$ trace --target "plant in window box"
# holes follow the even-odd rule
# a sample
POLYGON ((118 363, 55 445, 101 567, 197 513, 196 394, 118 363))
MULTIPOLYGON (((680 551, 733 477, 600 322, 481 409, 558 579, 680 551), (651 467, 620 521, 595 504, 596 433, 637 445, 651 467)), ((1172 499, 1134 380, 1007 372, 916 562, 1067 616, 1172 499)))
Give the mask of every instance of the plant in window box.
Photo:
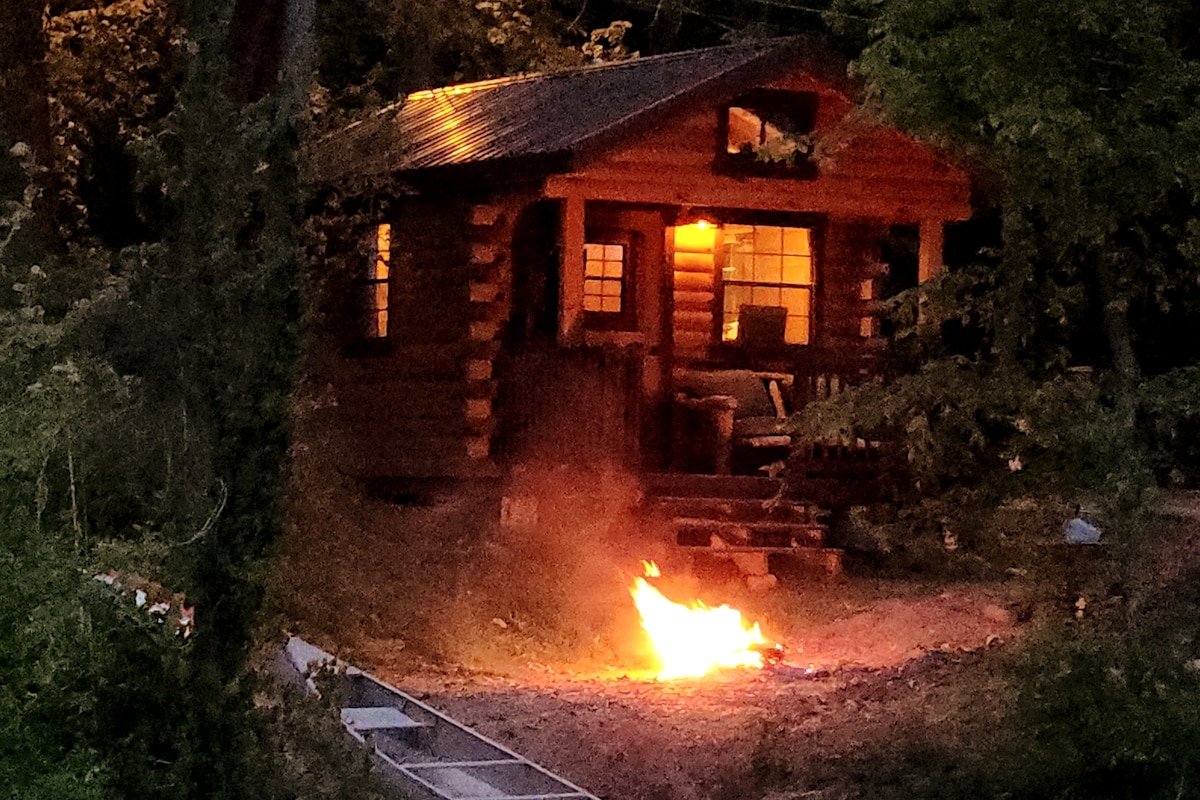
POLYGON ((790 134, 782 133, 763 142, 753 154, 754 159, 761 163, 791 167, 803 162, 813 154, 814 144, 812 137, 806 134, 790 134))

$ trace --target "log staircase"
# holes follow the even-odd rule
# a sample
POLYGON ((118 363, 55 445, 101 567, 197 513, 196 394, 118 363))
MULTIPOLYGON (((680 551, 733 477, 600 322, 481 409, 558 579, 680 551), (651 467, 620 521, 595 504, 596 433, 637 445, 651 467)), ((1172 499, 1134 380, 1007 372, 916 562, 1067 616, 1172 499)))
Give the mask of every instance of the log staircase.
POLYGON ((777 582, 771 568, 784 559, 808 574, 831 576, 840 574, 842 551, 826 546, 827 512, 814 504, 796 501, 788 496, 782 480, 770 477, 660 473, 643 477, 643 512, 666 523, 676 545, 699 559, 711 558, 728 560, 735 564, 752 588, 768 589, 777 582))

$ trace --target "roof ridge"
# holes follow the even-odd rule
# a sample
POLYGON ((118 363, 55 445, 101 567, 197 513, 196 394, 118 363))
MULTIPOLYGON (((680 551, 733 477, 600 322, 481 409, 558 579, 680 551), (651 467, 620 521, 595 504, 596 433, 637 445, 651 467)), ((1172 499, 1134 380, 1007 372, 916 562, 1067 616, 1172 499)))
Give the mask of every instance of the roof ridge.
POLYGON ((551 71, 527 72, 504 76, 422 89, 411 92, 405 96, 405 100, 424 99, 421 95, 434 96, 440 93, 463 93, 479 89, 510 85, 537 80, 545 80, 575 76, 585 72, 637 67, 650 62, 660 63, 701 54, 711 55, 716 52, 743 49, 770 49, 801 40, 800 35, 759 39, 749 39, 739 42, 709 47, 700 47, 646 56, 639 56, 618 61, 588 64, 551 71))

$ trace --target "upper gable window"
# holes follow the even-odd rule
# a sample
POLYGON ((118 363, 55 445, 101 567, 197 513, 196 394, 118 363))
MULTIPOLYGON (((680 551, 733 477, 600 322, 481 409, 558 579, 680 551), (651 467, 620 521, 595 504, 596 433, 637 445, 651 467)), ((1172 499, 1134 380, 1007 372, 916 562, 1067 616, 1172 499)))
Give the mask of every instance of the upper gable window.
POLYGON ((727 169, 741 173, 786 177, 815 178, 815 164, 811 161, 812 145, 811 134, 814 126, 817 100, 815 94, 774 90, 759 90, 738 98, 723 109, 721 120, 723 147, 720 160, 727 169))

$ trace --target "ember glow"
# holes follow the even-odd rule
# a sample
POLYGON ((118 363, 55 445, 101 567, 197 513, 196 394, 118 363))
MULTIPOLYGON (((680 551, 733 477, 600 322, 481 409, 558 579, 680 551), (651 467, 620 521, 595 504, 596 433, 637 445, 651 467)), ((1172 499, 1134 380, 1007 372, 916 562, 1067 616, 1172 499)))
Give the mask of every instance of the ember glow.
MULTIPOLYGON (((659 660, 658 680, 667 680, 686 677, 701 677, 716 669, 726 667, 763 667, 763 656, 759 649, 767 643, 757 623, 747 626, 743 621, 741 612, 726 605, 711 608, 696 600, 690 607, 670 601, 643 577, 637 577, 630 590, 644 626, 659 660)), ((646 577, 659 577, 658 567, 652 562, 642 562, 646 577)))

